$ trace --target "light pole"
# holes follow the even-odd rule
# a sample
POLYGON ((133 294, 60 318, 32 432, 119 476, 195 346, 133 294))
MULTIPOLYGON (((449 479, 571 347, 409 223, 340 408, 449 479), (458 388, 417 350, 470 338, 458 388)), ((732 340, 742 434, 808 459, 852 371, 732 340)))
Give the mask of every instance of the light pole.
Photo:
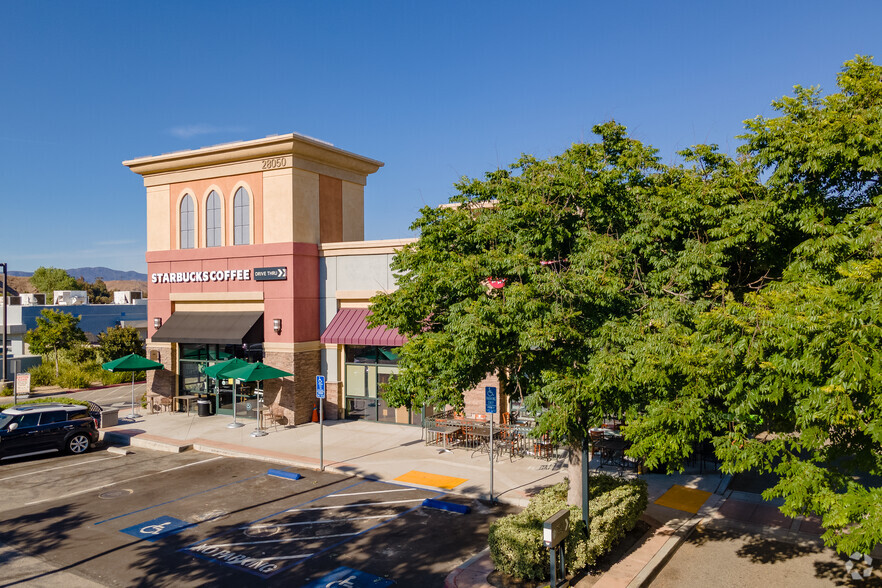
POLYGON ((2 344, 2 376, 0 376, 0 388, 5 387, 7 380, 7 330, 8 332, 7 322, 7 262, 1 263, 3 271, 2 310, 3 323, 2 344))

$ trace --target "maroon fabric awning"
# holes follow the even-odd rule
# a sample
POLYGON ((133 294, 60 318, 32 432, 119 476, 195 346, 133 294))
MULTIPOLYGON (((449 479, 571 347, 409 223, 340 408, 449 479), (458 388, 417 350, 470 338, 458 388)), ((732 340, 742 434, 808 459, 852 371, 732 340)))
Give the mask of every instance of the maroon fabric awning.
POLYGON ((338 311, 321 337, 321 343, 353 345, 380 346, 398 347, 406 343, 406 338, 398 333, 397 329, 390 329, 383 326, 369 329, 366 319, 370 312, 368 308, 345 308, 338 311))

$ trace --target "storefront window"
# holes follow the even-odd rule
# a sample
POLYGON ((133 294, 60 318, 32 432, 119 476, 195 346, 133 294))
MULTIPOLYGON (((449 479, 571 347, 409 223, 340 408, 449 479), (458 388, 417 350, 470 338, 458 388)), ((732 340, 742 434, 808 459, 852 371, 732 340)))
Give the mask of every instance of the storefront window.
MULTIPOLYGON (((180 357, 179 364, 179 395, 203 395, 212 401, 218 414, 232 414, 233 385, 226 380, 216 381, 205 376, 204 369, 211 365, 237 357, 251 363, 263 360, 263 344, 248 344, 233 345, 213 344, 179 344, 180 357)), ((255 386, 251 384, 239 384, 236 391, 237 409, 237 417, 256 418, 256 405, 255 386)))
POLYGON ((393 378, 400 370, 397 366, 398 356, 388 347, 362 346, 345 346, 345 378, 344 385, 346 405, 346 419, 361 419, 402 424, 422 424, 422 413, 388 406, 382 399, 383 386, 393 378))

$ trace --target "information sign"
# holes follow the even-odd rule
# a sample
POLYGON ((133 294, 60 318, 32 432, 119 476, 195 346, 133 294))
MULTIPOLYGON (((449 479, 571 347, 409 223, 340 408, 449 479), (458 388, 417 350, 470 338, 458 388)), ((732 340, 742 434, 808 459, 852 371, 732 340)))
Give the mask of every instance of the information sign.
POLYGON ((325 377, 320 375, 316 377, 316 398, 321 399, 325 399, 325 377))
POLYGON ((287 280, 287 267, 264 267, 262 268, 254 268, 253 271, 254 281, 266 281, 287 280))
POLYGON ((31 373, 17 373, 15 379, 15 393, 18 395, 30 395, 31 377, 31 373))
POLYGON ((496 387, 487 386, 485 389, 485 411, 489 414, 495 414, 497 411, 497 398, 496 394, 497 390, 496 387))

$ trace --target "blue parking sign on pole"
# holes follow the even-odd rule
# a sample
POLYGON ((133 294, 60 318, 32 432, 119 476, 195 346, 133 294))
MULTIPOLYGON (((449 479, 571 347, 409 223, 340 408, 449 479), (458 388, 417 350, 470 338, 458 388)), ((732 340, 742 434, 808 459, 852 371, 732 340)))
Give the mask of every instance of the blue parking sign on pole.
POLYGON ((489 414, 495 414, 497 411, 497 399, 496 394, 497 390, 496 387, 488 386, 485 389, 485 411, 489 414))
POLYGON ((323 399, 325 398, 325 377, 320 375, 316 377, 316 398, 323 399))

